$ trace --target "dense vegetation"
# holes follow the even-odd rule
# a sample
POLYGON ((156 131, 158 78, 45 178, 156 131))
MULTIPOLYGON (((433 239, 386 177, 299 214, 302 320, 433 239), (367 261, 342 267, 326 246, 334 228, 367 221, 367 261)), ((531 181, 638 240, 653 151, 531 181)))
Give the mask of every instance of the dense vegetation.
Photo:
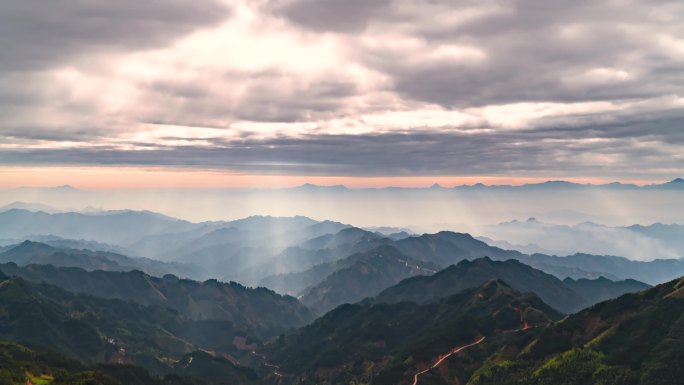
POLYGON ((163 378, 151 375, 144 368, 122 364, 100 364, 93 366, 85 366, 78 361, 66 358, 60 355, 35 348, 30 348, 18 344, 0 340, 0 385, 22 385, 26 384, 43 385, 196 385, 219 384, 257 384, 257 379, 255 373, 247 369, 237 370, 225 370, 229 367, 220 359, 203 354, 196 354, 193 364, 184 367, 179 365, 171 374, 167 374, 163 378))
MULTIPOLYGON (((0 253, 0 263, 14 263, 20 266, 35 264, 41 265, 48 264, 58 267, 77 267, 89 271, 97 270, 116 271, 123 271, 140 270, 152 275, 161 276, 167 274, 180 274, 185 277, 199 277, 203 275, 201 268, 188 264, 164 262, 145 258, 132 258, 112 251, 92 251, 81 247, 96 247, 117 248, 112 246, 92 242, 59 239, 49 241, 52 245, 27 240, 0 253)), ((52 238, 50 235, 43 238, 52 238)))
POLYGON ((492 282, 479 289, 471 289, 437 302, 418 305, 413 303, 344 305, 296 333, 283 336, 269 348, 291 383, 341 384, 346 383, 409 384, 416 373, 454 346, 463 345, 485 335, 488 340, 458 354, 457 358, 446 360, 437 368, 426 372, 420 378, 420 384, 450 384, 456 381, 473 385, 581 385, 590 384, 613 385, 635 385, 640 384, 677 385, 684 376, 684 344, 684 278, 640 292, 603 302, 557 322, 550 323, 553 313, 530 299, 521 307, 512 298, 519 295, 500 281, 496 281, 496 295, 483 297, 488 301, 470 301, 493 286, 492 282), (523 308, 525 321, 531 328, 527 330, 515 329, 515 323, 519 322, 511 308, 523 308))
POLYGON ((509 260, 504 262, 494 261, 487 257, 472 261, 464 260, 441 271, 431 276, 421 276, 407 279, 396 285, 385 290, 377 296, 376 301, 392 303, 402 301, 411 301, 421 303, 427 302, 457 293, 468 288, 476 287, 491 279, 501 279, 517 290, 524 292, 534 292, 548 304, 561 311, 568 312, 579 309, 586 301, 578 294, 566 286, 559 280, 553 276, 532 268, 515 260, 509 260))
MULTIPOLYGON (((419 384, 506 384, 557 385, 678 384, 684 376, 684 318, 684 279, 603 302, 565 318, 555 309, 571 313, 602 300, 645 289, 647 285, 631 280, 616 282, 605 278, 560 280, 521 261, 559 275, 588 276, 614 265, 621 274, 636 265, 616 257, 527 255, 490 246, 466 234, 447 232, 417 236, 388 237, 334 222, 316 222, 303 217, 284 219, 257 217, 226 223, 189 224, 149 213, 113 213, 110 218, 92 218, 81 215, 36 216, 51 221, 35 228, 25 214, 14 212, 14 223, 0 225, 12 234, 31 229, 65 231, 63 226, 75 220, 86 235, 117 227, 107 222, 115 219, 124 224, 141 217, 158 228, 138 234, 126 229, 100 241, 126 240, 137 248, 204 264, 219 270, 230 266, 253 282, 268 282, 301 296, 302 301, 321 313, 333 309, 314 322, 314 313, 293 297, 280 295, 272 290, 210 280, 199 282, 169 274, 156 277, 131 268, 168 269, 179 264, 117 255, 118 245, 105 252, 68 249, 66 245, 106 245, 95 242, 57 239, 61 246, 27 242, 1 250, 0 260, 13 262, 0 265, 0 339, 0 357, 0 384, 178 385, 277 384, 410 384, 419 372, 419 384)), ((647 264, 661 274, 664 263, 647 264)))
MULTIPOLYGON (((495 280, 433 302, 374 303, 370 301, 338 307, 308 326, 282 335, 262 349, 261 345, 228 320, 197 320, 173 309, 71 293, 47 284, 31 284, 19 278, 8 278, 0 274, 0 337, 20 342, 25 346, 7 343, 0 347, 3 357, 0 367, 6 383, 61 384, 151 384, 254 384, 271 382, 311 384, 346 384, 351 383, 410 384, 414 375, 454 348, 487 337, 483 342, 460 353, 419 377, 421 384, 446 384, 458 381, 475 385, 504 384, 561 385, 676 384, 684 373, 678 365, 684 358, 684 279, 601 303, 556 322, 562 316, 532 294, 521 294, 502 281, 495 280), (97 366, 88 367, 59 355, 43 352, 43 347, 97 366), (242 356, 242 364, 251 365, 257 372, 231 363, 242 356), (254 348, 264 352, 265 356, 250 354, 254 348)), ((51 267, 29 266, 26 271, 62 271, 51 267)), ((467 264, 494 263, 488 259, 467 264)), ((172 276, 161 280, 179 281, 172 276)))
POLYGON ((544 325, 561 315, 546 305, 537 296, 520 294, 501 281, 491 281, 476 289, 471 289, 439 301, 423 305, 412 303, 343 305, 327 314, 312 324, 294 333, 285 335, 268 347, 268 356, 279 364, 282 372, 289 374, 285 379, 292 382, 341 384, 353 381, 378 383, 397 384, 410 377, 416 369, 431 362, 436 357, 459 345, 465 344, 483 336, 495 336, 502 332, 523 328, 522 315, 529 324, 544 325))
POLYGON ((122 272, 102 271, 89 272, 78 268, 57 268, 47 265, 32 265, 21 268, 15 264, 3 264, 0 268, 5 274, 21 277, 32 282, 45 282, 75 293, 84 293, 101 298, 131 301, 143 305, 150 305, 173 309, 188 318, 196 321, 211 320, 228 321, 240 329, 252 331, 255 335, 269 337, 293 327, 301 326, 313 319, 313 314, 293 297, 282 296, 264 288, 252 289, 233 282, 224 283, 213 280, 199 282, 167 275, 162 278, 153 277, 139 271, 122 272))
POLYGON ((684 344, 684 278, 635 294, 627 294, 617 299, 604 302, 570 317, 545 329, 517 356, 493 357, 471 378, 470 385, 519 384, 544 385, 548 384, 565 385, 597 384, 608 385, 626 385, 635 384, 671 385, 680 384, 684 374, 684 344))
MULTIPOLYGON (((191 320, 170 309, 153 306, 143 306, 135 303, 118 300, 107 300, 89 296, 74 294, 46 284, 32 285, 19 278, 0 277, 0 337, 32 346, 38 346, 87 363, 134 364, 143 366, 153 373, 161 375, 177 372, 187 372, 207 361, 212 372, 231 373, 230 377, 250 377, 227 359, 219 358, 209 359, 196 351, 200 349, 214 350, 223 354, 240 354, 242 348, 234 343, 234 338, 240 334, 229 321, 197 321, 191 320), (182 364, 184 358, 189 361, 187 365, 182 364), (198 356, 202 359, 189 359, 198 356)), ((255 343, 242 337, 246 345, 255 343)))
POLYGON ((471 261, 464 260, 433 275, 409 278, 385 290, 376 297, 376 302, 394 303, 401 301, 409 301, 424 303, 451 295, 467 288, 476 287, 491 279, 501 279, 520 292, 531 292, 536 294, 555 309, 568 313, 574 312, 609 298, 614 298, 624 293, 641 290, 650 286, 633 280, 616 282, 603 278, 592 280, 585 279, 561 281, 557 278, 513 259, 505 261, 494 261, 487 257, 471 261))
POLYGON ((377 247, 365 253, 358 253, 334 263, 336 270, 321 282, 311 287, 302 293, 301 302, 322 314, 344 303, 355 303, 369 296, 373 296, 388 287, 393 285, 406 278, 421 274, 426 275, 433 274, 440 268, 433 264, 413 259, 405 255, 392 246, 385 245, 377 247))
POLYGON ((584 298, 590 300, 586 307, 592 304, 619 297, 623 294, 637 292, 650 288, 651 286, 639 281, 631 279, 620 281, 613 281, 604 277, 600 277, 592 280, 584 278, 575 280, 570 278, 563 279, 563 283, 568 287, 579 294, 584 298))

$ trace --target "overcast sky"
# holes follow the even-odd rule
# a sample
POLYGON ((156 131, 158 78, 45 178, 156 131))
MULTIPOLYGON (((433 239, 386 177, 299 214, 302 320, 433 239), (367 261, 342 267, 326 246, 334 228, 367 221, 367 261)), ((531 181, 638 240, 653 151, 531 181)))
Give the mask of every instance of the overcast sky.
POLYGON ((271 0, 50 0, 2 0, 0 10, 0 169, 39 168, 84 166, 226 171, 224 175, 275 176, 362 178, 486 177, 627 180, 665 180, 684 175, 684 2, 651 0, 271 0))

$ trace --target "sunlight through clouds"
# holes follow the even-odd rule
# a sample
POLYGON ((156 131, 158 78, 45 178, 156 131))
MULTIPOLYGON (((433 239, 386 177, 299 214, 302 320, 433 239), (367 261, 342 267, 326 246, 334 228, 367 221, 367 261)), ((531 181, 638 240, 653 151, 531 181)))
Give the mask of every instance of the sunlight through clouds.
MULTIPOLYGON (((104 29, 88 36, 87 31, 52 31, 58 41, 61 33, 84 34, 82 48, 72 39, 62 52, 46 46, 39 66, 19 70, 0 64, 0 84, 5 91, 0 91, 0 113, 4 115, 0 147, 8 151, 0 160, 11 165, 66 161, 89 163, 87 148, 111 151, 106 161, 171 167, 163 153, 175 150, 193 159, 193 167, 241 169, 239 158, 255 158, 244 163, 268 173, 271 164, 295 166, 310 163, 344 175, 412 173, 449 154, 445 168, 431 171, 436 175, 477 165, 474 174, 534 172, 546 163, 557 175, 607 173, 617 159, 625 163, 613 178, 666 178, 682 164, 666 166, 673 160, 671 148, 684 140, 678 127, 684 117, 680 93, 684 80, 682 45, 684 29, 660 7, 655 12, 643 1, 634 1, 630 10, 612 1, 582 2, 570 8, 560 5, 551 8, 536 0, 504 2, 386 0, 313 2, 309 0, 268 1, 232 0, 216 3, 208 0, 185 13, 171 7, 158 16, 153 5, 118 4, 117 13, 144 12, 129 27, 150 33, 149 42, 129 40, 118 20, 102 19, 104 29), (349 160, 344 147, 362 140, 373 170, 349 160), (592 140, 610 139, 611 155, 592 154, 592 140), (158 18, 176 18, 179 30, 157 31, 158 18), (420 151, 403 159, 395 149, 419 145, 420 151), (478 160, 467 149, 474 144, 487 147, 478 160), (535 149, 533 157, 522 157, 522 147, 535 149), (311 144, 307 153, 297 152, 306 142, 311 144), (145 149, 146 158, 128 153, 145 149), (270 162, 256 162, 262 155, 270 162), (635 143, 648 143, 647 150, 635 143), (372 153, 380 160, 371 163, 372 153)), ((671 3, 668 12, 681 11, 681 5, 671 3)), ((15 61, 38 59, 18 55, 15 61)), ((25 28, 10 22, 8 28, 25 28)))

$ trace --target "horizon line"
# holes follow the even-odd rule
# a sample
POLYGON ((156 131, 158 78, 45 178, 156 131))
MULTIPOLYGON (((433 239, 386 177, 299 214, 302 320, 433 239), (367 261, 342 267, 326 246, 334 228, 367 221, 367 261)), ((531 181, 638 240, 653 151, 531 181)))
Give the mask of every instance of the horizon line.
POLYGON ((33 188, 51 188, 62 186, 70 186, 82 190, 263 190, 290 189, 310 185, 325 187, 343 186, 348 189, 384 189, 388 188, 421 189, 437 186, 448 188, 481 185, 490 187, 499 186, 520 186, 550 182, 564 182, 591 185, 607 185, 616 183, 641 186, 666 183, 674 179, 671 173, 651 178, 630 178, 573 176, 491 175, 370 176, 298 175, 253 174, 237 173, 229 170, 149 167, 114 167, 100 166, 78 167, 0 167, 0 189, 33 188))
MULTIPOLYGON (((590 187, 631 186, 639 187, 658 186, 670 183, 684 182, 683 178, 678 177, 673 179, 649 180, 602 180, 598 183, 596 179, 589 181, 583 178, 551 179, 541 179, 531 182, 490 184, 481 182, 446 185, 437 182, 423 185, 406 185, 358 186, 342 184, 322 184, 307 182, 300 184, 288 186, 278 186, 262 187, 254 186, 234 187, 230 186, 202 187, 161 186, 100 188, 84 188, 70 184, 52 185, 23 185, 7 187, 0 187, 0 190, 8 191, 21 189, 54 190, 60 189, 81 191, 116 190, 130 191, 139 190, 198 190, 217 191, 221 190, 242 191, 264 191, 293 190, 309 188, 318 188, 356 190, 376 190, 395 189, 418 190, 443 189, 474 188, 492 188, 537 186, 554 183, 590 187)), ((492 177, 485 177, 486 180, 492 177)), ((529 178, 521 178, 526 180, 529 178)))

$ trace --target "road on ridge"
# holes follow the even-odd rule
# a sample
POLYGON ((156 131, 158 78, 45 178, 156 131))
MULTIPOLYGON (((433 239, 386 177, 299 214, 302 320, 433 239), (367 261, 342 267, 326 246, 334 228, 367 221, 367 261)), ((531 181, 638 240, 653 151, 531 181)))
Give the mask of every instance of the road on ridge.
POLYGON ((485 340, 484 336, 478 340, 470 344, 458 347, 453 349, 447 354, 442 357, 434 364, 428 368, 415 374, 414 379, 412 385, 417 385, 420 376, 425 373, 435 368, 441 364, 445 360, 452 355, 457 353, 463 350, 481 343, 485 340))

